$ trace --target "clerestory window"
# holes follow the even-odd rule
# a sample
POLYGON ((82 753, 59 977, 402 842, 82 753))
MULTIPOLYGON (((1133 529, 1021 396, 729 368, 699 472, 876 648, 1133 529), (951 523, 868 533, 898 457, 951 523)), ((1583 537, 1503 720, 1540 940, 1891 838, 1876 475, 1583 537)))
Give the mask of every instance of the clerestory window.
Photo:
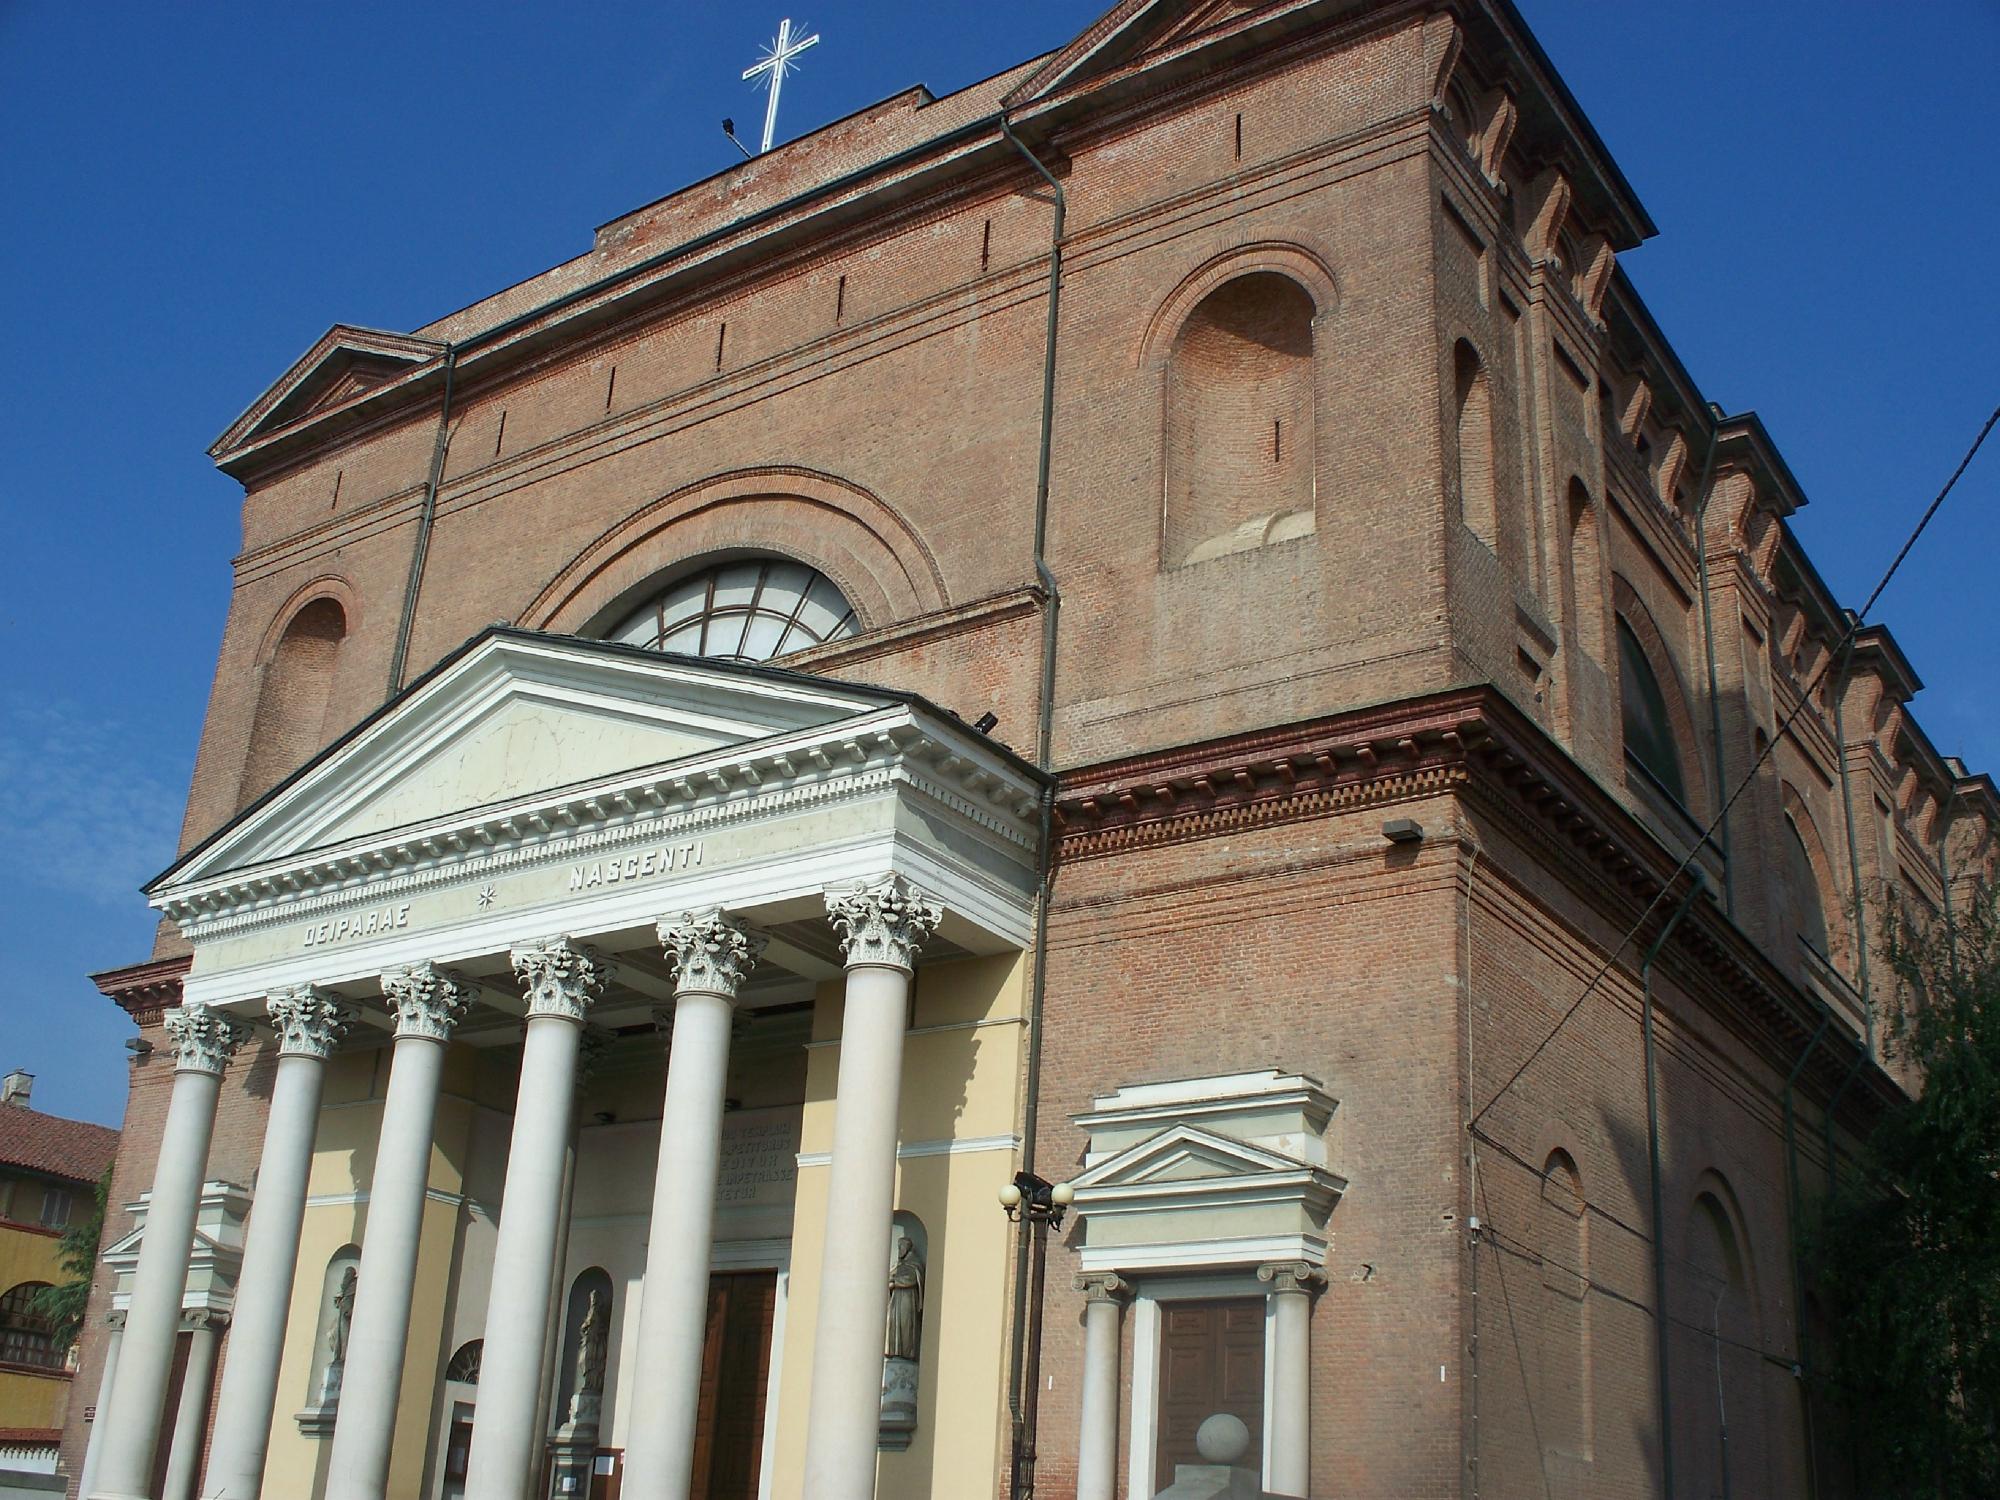
POLYGON ((751 558, 726 562, 675 580, 607 632, 607 638, 655 650, 745 662, 761 662, 859 633, 860 622, 838 587, 824 575, 802 563, 776 558, 751 558))

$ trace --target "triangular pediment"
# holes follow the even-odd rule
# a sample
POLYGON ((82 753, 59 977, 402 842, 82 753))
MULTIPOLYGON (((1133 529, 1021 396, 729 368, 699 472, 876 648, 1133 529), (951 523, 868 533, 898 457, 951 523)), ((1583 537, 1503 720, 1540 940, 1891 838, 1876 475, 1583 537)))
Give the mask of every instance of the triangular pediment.
POLYGON ((219 459, 298 421, 338 409, 441 358, 442 348, 434 342, 385 331, 336 324, 216 440, 209 453, 219 459))
POLYGON ((1151 58, 1172 54, 1205 37, 1221 35, 1263 19, 1263 15, 1296 8, 1313 0, 1122 0, 1046 61, 1007 96, 1006 105, 1016 107, 1085 85, 1091 80, 1145 64, 1151 58))
POLYGON ((1300 1172, 1308 1169, 1307 1164, 1289 1156, 1183 1123, 1167 1128, 1129 1148, 1090 1166, 1073 1181, 1076 1189, 1108 1189, 1257 1176, 1274 1172, 1300 1172))
POLYGON ((605 642, 496 627, 473 640, 203 843, 146 888, 157 898, 225 874, 330 849, 397 841, 398 835, 442 837, 486 811, 527 808, 555 793, 661 767, 859 720, 905 701, 900 695, 769 669, 691 659, 605 642))

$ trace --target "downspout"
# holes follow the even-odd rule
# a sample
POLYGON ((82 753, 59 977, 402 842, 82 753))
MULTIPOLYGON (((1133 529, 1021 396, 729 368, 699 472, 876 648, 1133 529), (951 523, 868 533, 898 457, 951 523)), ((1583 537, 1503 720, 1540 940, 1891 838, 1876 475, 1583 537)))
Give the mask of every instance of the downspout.
POLYGON ((1643 996, 1643 1034, 1652 1219, 1653 1271, 1656 1324, 1656 1356, 1661 1454, 1662 1493, 1666 1500, 1674 1500, 1667 1302, 1667 1259, 1660 1144, 1652 967, 1659 953, 1707 884, 1698 870, 1693 870, 1694 881, 1644 955, 1640 967, 1643 996))
MULTIPOLYGON (((1722 859, 1725 912, 1735 918, 1733 869, 1728 828, 1728 797, 1718 679, 1705 532, 1705 516, 1711 499, 1714 464, 1720 433, 1711 436, 1700 485, 1700 500, 1695 513, 1697 567, 1706 660, 1716 794, 1722 800, 1717 823, 1722 859)), ((1712 420, 1720 415, 1713 406, 1709 408, 1712 420)))
MULTIPOLYGON (((1051 772, 1055 672, 1060 590, 1046 559, 1054 398, 1066 200, 1061 183, 1017 136, 1003 113, 998 119, 1002 135, 1048 185, 1053 195, 1032 561, 1043 596, 1041 663, 1035 765, 1045 773, 1051 772)), ((1053 779, 1043 790, 1039 821, 1040 881, 1034 923, 1022 1137, 1023 1170, 1035 1171, 1044 1002, 1046 988, 1048 919, 1055 874, 1053 839, 1056 788, 1053 779)), ((1024 1213, 1017 1241, 1009 1404, 1013 1443, 1010 1495, 1021 1500, 1033 1494, 1036 1434, 1023 1376, 1039 1383, 1039 1344, 1030 1352, 1027 1334, 1031 1240, 1035 1231, 1024 1213), (1031 1356, 1035 1373, 1027 1374, 1031 1356)))
POLYGON ((403 685, 412 628, 436 514, 438 494, 449 441, 449 428, 458 345, 448 343, 441 345, 444 359, 444 384, 432 459, 407 581, 390 668, 387 697, 393 699, 403 685))
POLYGON ((1803 1408, 1806 1420, 1808 1500, 1818 1494, 1817 1445, 1814 1429, 1812 1369, 1808 1327, 1804 1312, 1804 1280, 1800 1234, 1802 1207, 1798 1167, 1795 1094, 1798 1081, 1834 1018, 1830 1006, 1820 1001, 1821 1020, 1787 1076, 1782 1095, 1783 1125, 1788 1195, 1788 1210, 1795 1346, 1798 1354, 1799 1376, 1804 1392, 1803 1408))

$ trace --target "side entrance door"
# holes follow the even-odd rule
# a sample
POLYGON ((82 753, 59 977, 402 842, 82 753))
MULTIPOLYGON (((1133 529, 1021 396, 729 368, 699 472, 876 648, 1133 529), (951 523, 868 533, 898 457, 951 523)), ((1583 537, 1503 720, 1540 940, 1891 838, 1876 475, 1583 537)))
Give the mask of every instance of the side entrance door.
POLYGON ((1203 1463, 1195 1444, 1196 1430, 1209 1416, 1226 1412, 1243 1420, 1253 1440, 1245 1461, 1254 1465, 1262 1447, 1264 1396, 1264 1301, 1260 1297, 1161 1303, 1161 1360, 1154 1483, 1163 1488, 1173 1482, 1175 1465, 1203 1463))

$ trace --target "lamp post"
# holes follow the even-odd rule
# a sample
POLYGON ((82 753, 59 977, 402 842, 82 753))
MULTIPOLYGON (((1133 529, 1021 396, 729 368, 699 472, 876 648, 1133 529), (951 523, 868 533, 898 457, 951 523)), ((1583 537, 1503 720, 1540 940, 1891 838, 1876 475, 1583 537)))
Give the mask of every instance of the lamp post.
POLYGON ((1015 1434, 1011 1500, 1031 1500, 1034 1489, 1043 1304, 1048 1232, 1059 1229, 1075 1194, 1069 1183, 1052 1183, 1025 1169, 999 1191, 999 1200, 1010 1222, 1027 1222, 1032 1246, 1030 1304, 1025 1387, 1020 1425, 1015 1434))

